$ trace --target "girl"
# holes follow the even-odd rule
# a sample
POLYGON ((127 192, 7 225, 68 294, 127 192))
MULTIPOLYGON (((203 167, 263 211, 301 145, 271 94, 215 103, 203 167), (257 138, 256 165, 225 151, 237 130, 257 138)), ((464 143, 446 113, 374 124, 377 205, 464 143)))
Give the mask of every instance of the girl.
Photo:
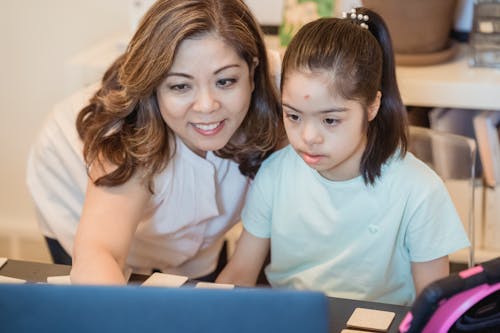
POLYGON ((264 163, 252 185, 242 215, 244 229, 233 257, 217 281, 252 286, 270 247, 272 260, 265 270, 271 286, 321 290, 332 296, 408 305, 426 284, 449 274, 447 255, 469 244, 458 216, 443 184, 435 173, 411 154, 407 152, 407 129, 405 112, 396 83, 393 53, 387 29, 381 18, 374 12, 359 7, 345 19, 330 18, 320 19, 304 26, 293 39, 284 56, 281 86, 284 124, 290 145, 274 154, 264 163))
POLYGON ((70 252, 73 262, 71 280, 75 283, 117 284, 127 282, 123 273, 128 267, 137 273, 148 274, 156 270, 184 275, 202 280, 214 280, 225 232, 238 221, 250 178, 254 176, 261 163, 273 150, 280 139, 280 107, 276 90, 270 77, 264 44, 259 26, 242 0, 158 0, 147 13, 125 52, 108 70, 100 86, 83 109, 90 92, 74 96, 57 107, 32 150, 28 168, 28 184, 39 212, 41 228, 53 250, 70 252))

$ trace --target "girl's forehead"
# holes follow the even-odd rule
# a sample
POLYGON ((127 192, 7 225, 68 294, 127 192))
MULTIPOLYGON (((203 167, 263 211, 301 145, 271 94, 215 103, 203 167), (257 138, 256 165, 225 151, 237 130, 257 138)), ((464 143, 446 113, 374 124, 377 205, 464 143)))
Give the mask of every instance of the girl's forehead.
POLYGON ((284 76, 283 91, 290 90, 297 90, 304 91, 304 97, 310 98, 309 97, 319 90, 331 97, 337 99, 345 99, 343 95, 339 91, 337 87, 337 81, 334 75, 329 71, 323 71, 317 70, 313 71, 309 70, 291 70, 284 76))
POLYGON ((308 82, 315 82, 328 90, 331 97, 340 100, 349 100, 363 104, 364 96, 354 93, 358 90, 355 81, 349 73, 344 73, 331 69, 315 69, 301 68, 299 69, 292 69, 285 72, 283 86, 285 90, 287 81, 300 80, 304 78, 311 81, 308 82))
POLYGON ((312 70, 307 68, 300 68, 296 69, 290 69, 286 70, 284 77, 284 85, 292 81, 297 80, 306 80, 311 82, 315 82, 331 89, 335 87, 338 81, 333 71, 326 69, 316 69, 312 70))

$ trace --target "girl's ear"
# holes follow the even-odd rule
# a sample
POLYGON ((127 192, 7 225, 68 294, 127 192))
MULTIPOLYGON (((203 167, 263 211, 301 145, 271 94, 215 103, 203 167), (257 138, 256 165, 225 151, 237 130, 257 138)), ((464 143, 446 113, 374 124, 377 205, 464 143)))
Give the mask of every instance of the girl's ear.
POLYGON ((376 116, 380 107, 382 94, 381 91, 377 91, 377 92, 376 96, 374 100, 368 107, 368 121, 372 121, 376 116))

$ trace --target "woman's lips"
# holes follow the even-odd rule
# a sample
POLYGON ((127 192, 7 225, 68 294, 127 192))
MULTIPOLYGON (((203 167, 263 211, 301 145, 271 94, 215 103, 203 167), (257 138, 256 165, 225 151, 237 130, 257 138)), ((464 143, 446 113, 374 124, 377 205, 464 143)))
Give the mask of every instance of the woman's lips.
POLYGON ((201 134, 205 136, 211 136, 215 135, 221 131, 224 126, 224 119, 223 121, 210 123, 191 123, 196 131, 201 134))

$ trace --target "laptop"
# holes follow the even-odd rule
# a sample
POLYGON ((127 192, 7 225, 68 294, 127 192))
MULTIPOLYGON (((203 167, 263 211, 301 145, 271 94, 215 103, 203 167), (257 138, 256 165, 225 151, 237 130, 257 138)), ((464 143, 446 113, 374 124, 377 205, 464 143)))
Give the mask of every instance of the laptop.
POLYGON ((244 288, 228 290, 218 289, 141 287, 53 285, 45 284, 1 284, 0 289, 0 331, 21 333, 26 332, 70 332, 74 333, 87 332, 211 332, 266 333, 285 332, 289 333, 310 332, 328 332, 328 301, 325 295, 317 292, 244 288))

